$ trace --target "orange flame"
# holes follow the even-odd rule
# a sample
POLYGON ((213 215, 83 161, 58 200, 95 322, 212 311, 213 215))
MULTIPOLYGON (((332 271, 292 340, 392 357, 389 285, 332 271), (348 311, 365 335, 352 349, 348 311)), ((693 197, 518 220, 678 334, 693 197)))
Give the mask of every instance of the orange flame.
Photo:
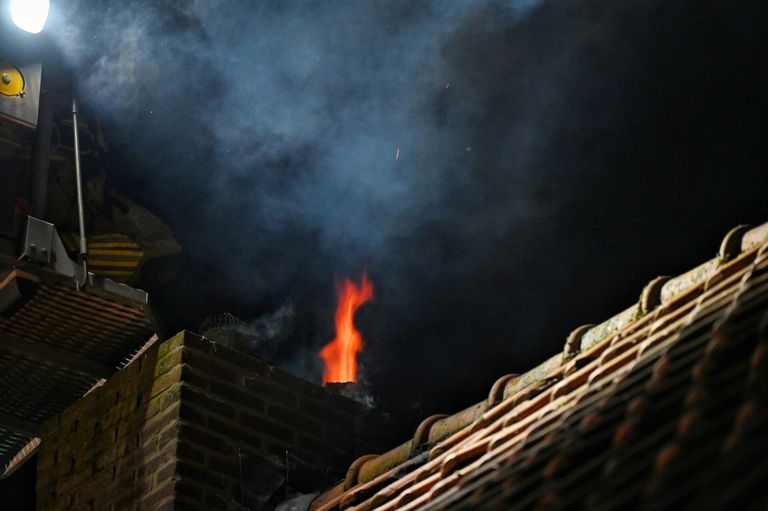
POLYGON ((336 337, 320 351, 320 356, 324 359, 326 367, 323 377, 323 383, 334 382, 355 382, 357 378, 357 365, 356 356, 363 348, 362 336, 355 326, 353 321, 355 312, 359 307, 373 297, 373 285, 364 272, 359 287, 349 279, 337 283, 338 300, 335 318, 336 337))

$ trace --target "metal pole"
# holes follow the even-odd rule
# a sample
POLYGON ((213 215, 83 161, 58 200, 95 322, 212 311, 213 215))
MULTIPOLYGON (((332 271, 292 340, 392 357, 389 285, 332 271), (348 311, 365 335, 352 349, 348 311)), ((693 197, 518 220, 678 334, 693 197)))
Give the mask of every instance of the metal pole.
POLYGON ((74 138, 74 148, 76 179, 76 189, 77 195, 78 215, 80 238, 80 258, 83 266, 84 278, 81 284, 83 287, 87 281, 87 241, 85 231, 85 226, 82 179, 79 146, 78 123, 77 103, 73 93, 72 106, 73 134, 74 138))

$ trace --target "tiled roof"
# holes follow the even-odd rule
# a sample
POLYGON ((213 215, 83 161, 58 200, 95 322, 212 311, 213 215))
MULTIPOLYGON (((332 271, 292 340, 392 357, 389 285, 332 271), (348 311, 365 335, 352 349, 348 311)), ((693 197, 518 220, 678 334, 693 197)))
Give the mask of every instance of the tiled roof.
POLYGON ((128 363, 157 338, 157 330, 145 292, 90 275, 88 289, 78 289, 73 278, 19 261, 0 281, 0 478, 7 477, 31 456, 40 445, 39 426, 50 417, 58 414, 128 363))
POLYGON ((429 417, 421 424, 411 440, 382 455, 363 457, 350 466, 345 482, 317 497, 310 508, 315 511, 347 510, 486 509, 616 509, 631 508, 766 509, 768 503, 768 363, 768 223, 754 229, 735 228, 725 237, 718 257, 676 278, 657 278, 645 288, 639 303, 599 325, 580 327, 569 336, 564 351, 522 376, 505 375, 493 386, 488 399, 454 415, 429 417))

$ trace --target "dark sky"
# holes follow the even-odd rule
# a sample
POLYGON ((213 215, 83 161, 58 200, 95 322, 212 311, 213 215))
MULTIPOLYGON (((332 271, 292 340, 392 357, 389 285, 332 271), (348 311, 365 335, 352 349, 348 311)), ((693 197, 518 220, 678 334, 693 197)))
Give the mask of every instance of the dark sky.
POLYGON ((765 2, 627 0, 541 1, 190 1, 184 2, 104 1, 102 10, 84 0, 60 5, 51 20, 51 39, 78 76, 83 108, 102 117, 121 139, 110 169, 114 183, 165 219, 184 246, 180 276, 152 294, 170 330, 195 329, 208 314, 227 311, 250 321, 292 300, 296 311, 294 334, 280 345, 281 361, 319 381, 316 351, 333 336, 334 278, 370 272, 377 297, 357 314, 366 345, 361 364, 383 407, 421 414, 454 411, 483 398, 498 375, 524 371, 560 350, 567 334, 581 324, 599 322, 633 304, 645 283, 659 274, 678 274, 715 255, 720 239, 733 225, 768 221, 766 159, 766 12, 765 2))

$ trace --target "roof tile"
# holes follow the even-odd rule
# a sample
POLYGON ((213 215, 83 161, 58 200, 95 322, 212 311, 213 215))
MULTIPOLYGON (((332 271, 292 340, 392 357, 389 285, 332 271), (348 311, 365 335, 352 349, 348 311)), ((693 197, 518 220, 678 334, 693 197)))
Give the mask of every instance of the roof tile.
POLYGON ((343 498, 312 509, 336 509, 340 502, 351 510, 482 509, 570 509, 580 507, 608 509, 645 505, 650 508, 687 507, 694 502, 701 508, 751 507, 768 499, 764 483, 768 466, 750 462, 768 454, 768 440, 763 433, 768 425, 768 314, 768 228, 767 224, 748 231, 743 228, 731 230, 721 246, 721 256, 671 280, 657 279, 646 286, 641 302, 595 327, 575 329, 562 352, 520 377, 506 376, 496 381, 488 399, 451 416, 424 421, 414 443, 430 449, 426 459, 413 464, 417 450, 407 443, 395 449, 412 457, 388 454, 366 461, 360 470, 386 464, 388 471, 371 471, 367 481, 348 490, 343 498), (747 476, 733 477, 747 466, 751 468, 747 476), (739 256, 734 246, 748 250, 739 256), (393 468, 384 462, 403 463, 393 468))

